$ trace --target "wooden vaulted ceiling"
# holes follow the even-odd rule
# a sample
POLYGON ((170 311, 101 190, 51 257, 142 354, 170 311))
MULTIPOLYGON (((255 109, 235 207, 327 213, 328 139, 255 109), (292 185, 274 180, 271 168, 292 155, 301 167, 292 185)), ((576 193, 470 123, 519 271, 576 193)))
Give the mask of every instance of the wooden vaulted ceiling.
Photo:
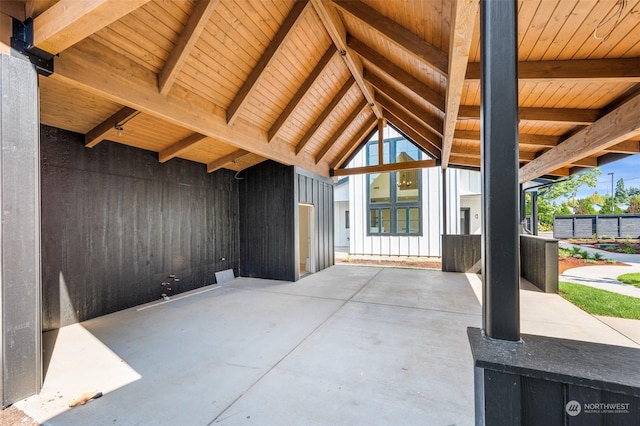
MULTIPOLYGON (((480 81, 479 0, 176 0, 23 0, 2 3, 3 27, 7 26, 6 14, 21 20, 34 17, 34 46, 56 55, 53 75, 40 78, 42 123, 85 134, 87 148, 109 140, 157 152, 161 163, 176 157, 206 164, 209 172, 222 168, 241 170, 268 159, 295 165, 325 176, 344 174, 343 164, 372 130, 386 119, 444 166, 480 167, 480 81)), ((520 138, 521 182, 545 175, 565 175, 640 151, 640 0, 520 0, 518 7, 520 138)))

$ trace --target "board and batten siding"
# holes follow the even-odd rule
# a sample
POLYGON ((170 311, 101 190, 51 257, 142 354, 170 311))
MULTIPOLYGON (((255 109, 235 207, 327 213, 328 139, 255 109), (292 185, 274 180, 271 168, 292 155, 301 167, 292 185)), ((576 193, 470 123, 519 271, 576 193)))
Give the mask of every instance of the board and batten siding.
MULTIPOLYGON (((421 169, 422 185, 421 199, 422 203, 422 236, 382 235, 367 235, 368 212, 367 193, 367 175, 351 176, 349 180, 349 207, 351 218, 351 228, 350 253, 358 255, 423 256, 441 257, 441 236, 443 232, 442 209, 442 169, 438 167, 421 169)), ((460 192, 471 193, 479 189, 479 174, 476 172, 447 168, 447 211, 448 217, 447 232, 455 234, 460 232, 460 192)), ((353 159, 351 166, 356 167, 365 166, 364 149, 353 159)))
POLYGON ((332 182, 298 168, 284 165, 269 160, 243 171, 239 176, 243 178, 239 185, 240 207, 240 276, 293 281, 299 280, 299 239, 298 234, 299 216, 298 207, 299 203, 311 204, 315 207, 314 212, 315 270, 319 271, 334 264, 334 249, 333 186, 332 182))
MULTIPOLYGON (((309 204, 314 206, 314 229, 315 271, 319 271, 334 265, 335 260, 334 255, 334 202, 333 183, 332 181, 310 173, 300 168, 295 167, 295 174, 297 190, 297 195, 296 204, 304 203, 309 204)), ((297 259, 297 263, 301 263, 300 257, 298 253, 297 259)), ((296 229, 299 222, 299 218, 296 219, 296 229)), ((297 240, 296 247, 300 246, 297 240)), ((299 279, 299 273, 296 279, 299 279)))

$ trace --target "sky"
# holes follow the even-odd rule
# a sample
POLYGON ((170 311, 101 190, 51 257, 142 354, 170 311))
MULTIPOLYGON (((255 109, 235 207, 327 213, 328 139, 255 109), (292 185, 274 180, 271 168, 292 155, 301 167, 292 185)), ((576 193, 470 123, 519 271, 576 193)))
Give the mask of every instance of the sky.
POLYGON ((607 195, 611 194, 611 175, 607 174, 613 172, 614 186, 614 192, 617 182, 620 178, 624 179, 625 188, 634 187, 640 187, 640 155, 633 155, 600 167, 602 174, 598 176, 598 179, 596 188, 583 187, 577 194, 578 199, 586 197, 597 191, 600 195, 607 195))

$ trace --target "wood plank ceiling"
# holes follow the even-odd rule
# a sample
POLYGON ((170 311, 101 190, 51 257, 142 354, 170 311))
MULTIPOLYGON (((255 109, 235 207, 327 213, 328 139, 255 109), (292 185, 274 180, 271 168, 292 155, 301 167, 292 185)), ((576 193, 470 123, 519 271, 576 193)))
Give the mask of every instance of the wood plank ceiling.
MULTIPOLYGON (((344 163, 378 123, 390 122, 437 160, 412 166, 434 165, 480 167, 479 0, 306 0, 89 0, 27 0, 23 2, 5 2, 0 12, 21 19, 34 18, 34 45, 56 55, 54 75, 40 78, 42 123, 85 134, 87 148, 107 140, 157 152, 161 163, 177 157, 205 164, 209 172, 222 168, 241 170, 268 159, 299 166, 325 176, 345 174, 344 163)), ((545 175, 563 176, 640 151, 640 0, 525 0, 518 3, 520 139, 521 183, 545 175)))

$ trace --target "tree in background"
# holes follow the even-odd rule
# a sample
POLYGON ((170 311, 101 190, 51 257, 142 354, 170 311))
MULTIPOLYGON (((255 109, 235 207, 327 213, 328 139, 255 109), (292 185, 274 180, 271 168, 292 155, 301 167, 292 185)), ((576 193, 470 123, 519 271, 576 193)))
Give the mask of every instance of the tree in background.
MULTIPOLYGON (((600 168, 595 168, 579 173, 564 181, 558 182, 547 188, 539 192, 538 201, 538 209, 539 221, 541 230, 546 230, 552 228, 554 215, 570 215, 579 210, 591 211, 595 212, 592 205, 595 201, 592 201, 587 208, 586 202, 577 202, 576 197, 581 187, 587 186, 595 189, 598 177, 601 173, 600 168), (565 199, 566 201, 558 203, 560 199, 565 199)), ((596 194, 597 200, 602 202, 602 197, 596 194)), ((526 212, 530 212, 529 208, 526 212)))
POLYGON ((640 195, 640 188, 635 187, 631 187, 628 189, 628 193, 630 197, 638 195, 640 195))
POLYGON ((629 207, 627 211, 627 213, 636 213, 636 214, 640 213, 640 194, 636 194, 636 195, 631 196, 629 202, 629 207))
POLYGON ((614 198, 615 203, 628 203, 629 201, 629 195, 625 187, 623 178, 621 178, 617 180, 614 198))

